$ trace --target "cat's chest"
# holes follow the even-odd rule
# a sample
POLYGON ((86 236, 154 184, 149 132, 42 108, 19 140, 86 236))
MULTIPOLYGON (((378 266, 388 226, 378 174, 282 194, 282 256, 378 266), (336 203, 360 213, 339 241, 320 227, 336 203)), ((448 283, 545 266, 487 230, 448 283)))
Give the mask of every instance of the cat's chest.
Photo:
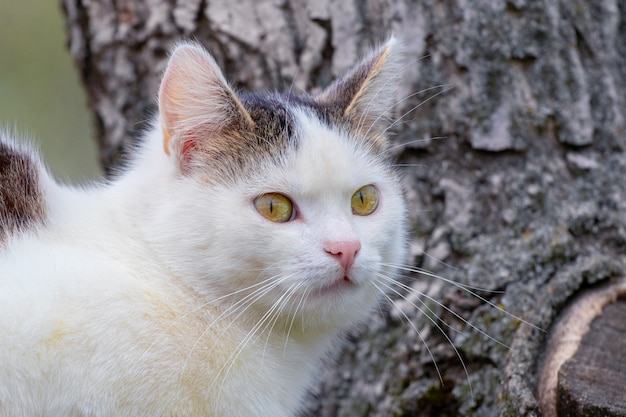
MULTIPOLYGON (((13 323, 33 323, 25 327, 9 329, 18 348, 11 348, 12 378, 22 375, 32 379, 28 386, 33 398, 52 398, 47 410, 61 409, 63 403, 69 401, 94 405, 93 415, 145 415, 232 416, 286 416, 291 414, 309 381, 311 364, 317 356, 307 354, 293 342, 287 343, 275 328, 273 333, 260 316, 257 323, 237 319, 237 312, 202 302, 163 277, 137 276, 127 270, 112 267, 110 261, 98 268, 97 262, 92 261, 98 273, 88 280, 72 275, 72 269, 66 267, 64 280, 55 283, 56 295, 38 300, 32 297, 20 303, 32 307, 18 312, 13 323), (49 383, 42 391, 37 381, 44 377, 49 383)), ((11 336, 3 342, 11 344, 11 336)))

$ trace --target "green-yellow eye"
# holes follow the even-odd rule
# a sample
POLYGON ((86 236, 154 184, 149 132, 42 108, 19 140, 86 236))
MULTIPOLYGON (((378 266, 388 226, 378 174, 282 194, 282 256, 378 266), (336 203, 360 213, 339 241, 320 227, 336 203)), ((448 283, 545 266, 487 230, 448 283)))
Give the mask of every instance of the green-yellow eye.
POLYGON ((377 190, 374 186, 370 184, 362 187, 358 190, 352 195, 351 202, 352 210, 353 214, 361 216, 366 216, 372 214, 376 209, 378 205, 378 195, 377 190))
POLYGON ((257 197, 254 201, 254 205, 257 211, 263 216, 269 220, 280 223, 289 221, 292 217, 293 213, 293 204, 289 198, 279 193, 267 193, 257 197))

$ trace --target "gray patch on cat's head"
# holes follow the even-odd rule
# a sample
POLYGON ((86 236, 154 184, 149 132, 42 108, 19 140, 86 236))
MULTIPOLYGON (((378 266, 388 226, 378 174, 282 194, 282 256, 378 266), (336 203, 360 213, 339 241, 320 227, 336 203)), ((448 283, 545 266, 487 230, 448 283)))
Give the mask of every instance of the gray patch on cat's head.
POLYGON ((387 141, 375 132, 370 135, 364 135, 363 126, 355 122, 352 118, 346 117, 343 108, 334 104, 330 105, 317 97, 305 95, 301 96, 294 96, 291 95, 283 97, 292 109, 296 107, 325 126, 332 130, 347 133, 350 138, 365 151, 375 158, 383 156, 387 147, 387 141))
MULTIPOLYGON (((336 109, 319 102, 313 97, 306 95, 296 95, 276 93, 264 95, 248 93, 240 96, 242 104, 254 122, 253 136, 254 152, 261 156, 268 157, 277 162, 288 152, 296 151, 300 142, 298 122, 294 112, 303 112, 331 129, 338 130, 351 130, 351 123, 336 109)), ((355 135, 359 134, 354 130, 355 135)))
POLYGON ((228 124, 222 127, 218 136, 199 142, 198 149, 194 152, 203 165, 209 182, 228 184, 238 181, 260 166, 267 162, 279 164, 286 154, 293 151, 297 148, 297 131, 295 119, 288 107, 279 95, 242 94, 238 98, 253 122, 252 126, 236 117, 230 118, 228 124))
MULTIPOLYGON (((346 116, 344 107, 326 97, 322 98, 320 97, 304 95, 300 96, 289 95, 282 97, 292 109, 296 107, 303 111, 311 117, 316 119, 331 130, 347 132, 349 137, 353 138, 355 144, 359 145, 367 152, 376 158, 386 155, 386 150, 388 146, 388 141, 386 136, 380 134, 378 130, 366 128, 366 116, 361 120, 346 116)), ((380 123, 386 122, 386 118, 380 117, 380 123)))
POLYGON ((254 127, 252 133, 256 139, 255 148, 259 147, 264 152, 272 156, 279 156, 287 149, 297 146, 295 119, 283 97, 277 94, 266 95, 248 94, 244 94, 240 97, 244 107, 245 107, 254 123, 254 127))
MULTIPOLYGON (((231 123, 223 128, 220 137, 207 142, 201 153, 209 173, 208 178, 210 182, 230 183, 238 181, 266 161, 280 166, 286 155, 297 150, 300 140, 300 132, 295 111, 304 112, 331 129, 350 131, 356 139, 362 135, 353 126, 352 121, 345 117, 340 110, 321 102, 314 97, 306 95, 299 96, 276 93, 267 94, 243 93, 237 97, 253 122, 253 126, 246 125, 236 117, 231 119, 231 123)), ((382 149, 366 137, 362 139, 363 148, 375 155, 379 155, 382 149)))
POLYGON ((3 140, 0 135, 0 247, 4 245, 10 236, 30 229, 44 223, 46 214, 46 206, 40 181, 41 169, 39 162, 35 157, 28 152, 3 140))

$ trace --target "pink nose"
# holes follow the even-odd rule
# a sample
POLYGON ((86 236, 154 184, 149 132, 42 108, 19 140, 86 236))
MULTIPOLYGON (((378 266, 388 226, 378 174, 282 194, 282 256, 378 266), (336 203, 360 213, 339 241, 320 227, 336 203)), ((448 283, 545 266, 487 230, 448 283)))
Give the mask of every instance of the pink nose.
POLYGON ((356 256, 361 248, 361 244, 358 240, 344 241, 326 242, 324 250, 332 256, 336 257, 346 272, 348 271, 353 264, 356 256))

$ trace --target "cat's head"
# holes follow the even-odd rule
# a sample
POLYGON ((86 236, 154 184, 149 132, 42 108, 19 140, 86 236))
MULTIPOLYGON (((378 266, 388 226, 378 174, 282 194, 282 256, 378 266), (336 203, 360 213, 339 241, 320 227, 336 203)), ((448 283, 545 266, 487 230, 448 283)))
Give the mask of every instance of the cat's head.
POLYGON ((386 285, 381 275, 390 276, 405 256, 405 209, 401 188, 386 151, 389 145, 385 134, 395 98, 399 61, 396 41, 391 39, 318 96, 237 94, 230 88, 212 57, 199 46, 184 43, 174 50, 163 79, 159 96, 160 124, 164 150, 174 167, 175 191, 159 210, 162 228, 158 232, 168 238, 159 251, 171 268, 211 301, 220 300, 236 317, 243 311, 265 318, 267 327, 279 326, 338 329, 363 318, 375 305, 386 285))

